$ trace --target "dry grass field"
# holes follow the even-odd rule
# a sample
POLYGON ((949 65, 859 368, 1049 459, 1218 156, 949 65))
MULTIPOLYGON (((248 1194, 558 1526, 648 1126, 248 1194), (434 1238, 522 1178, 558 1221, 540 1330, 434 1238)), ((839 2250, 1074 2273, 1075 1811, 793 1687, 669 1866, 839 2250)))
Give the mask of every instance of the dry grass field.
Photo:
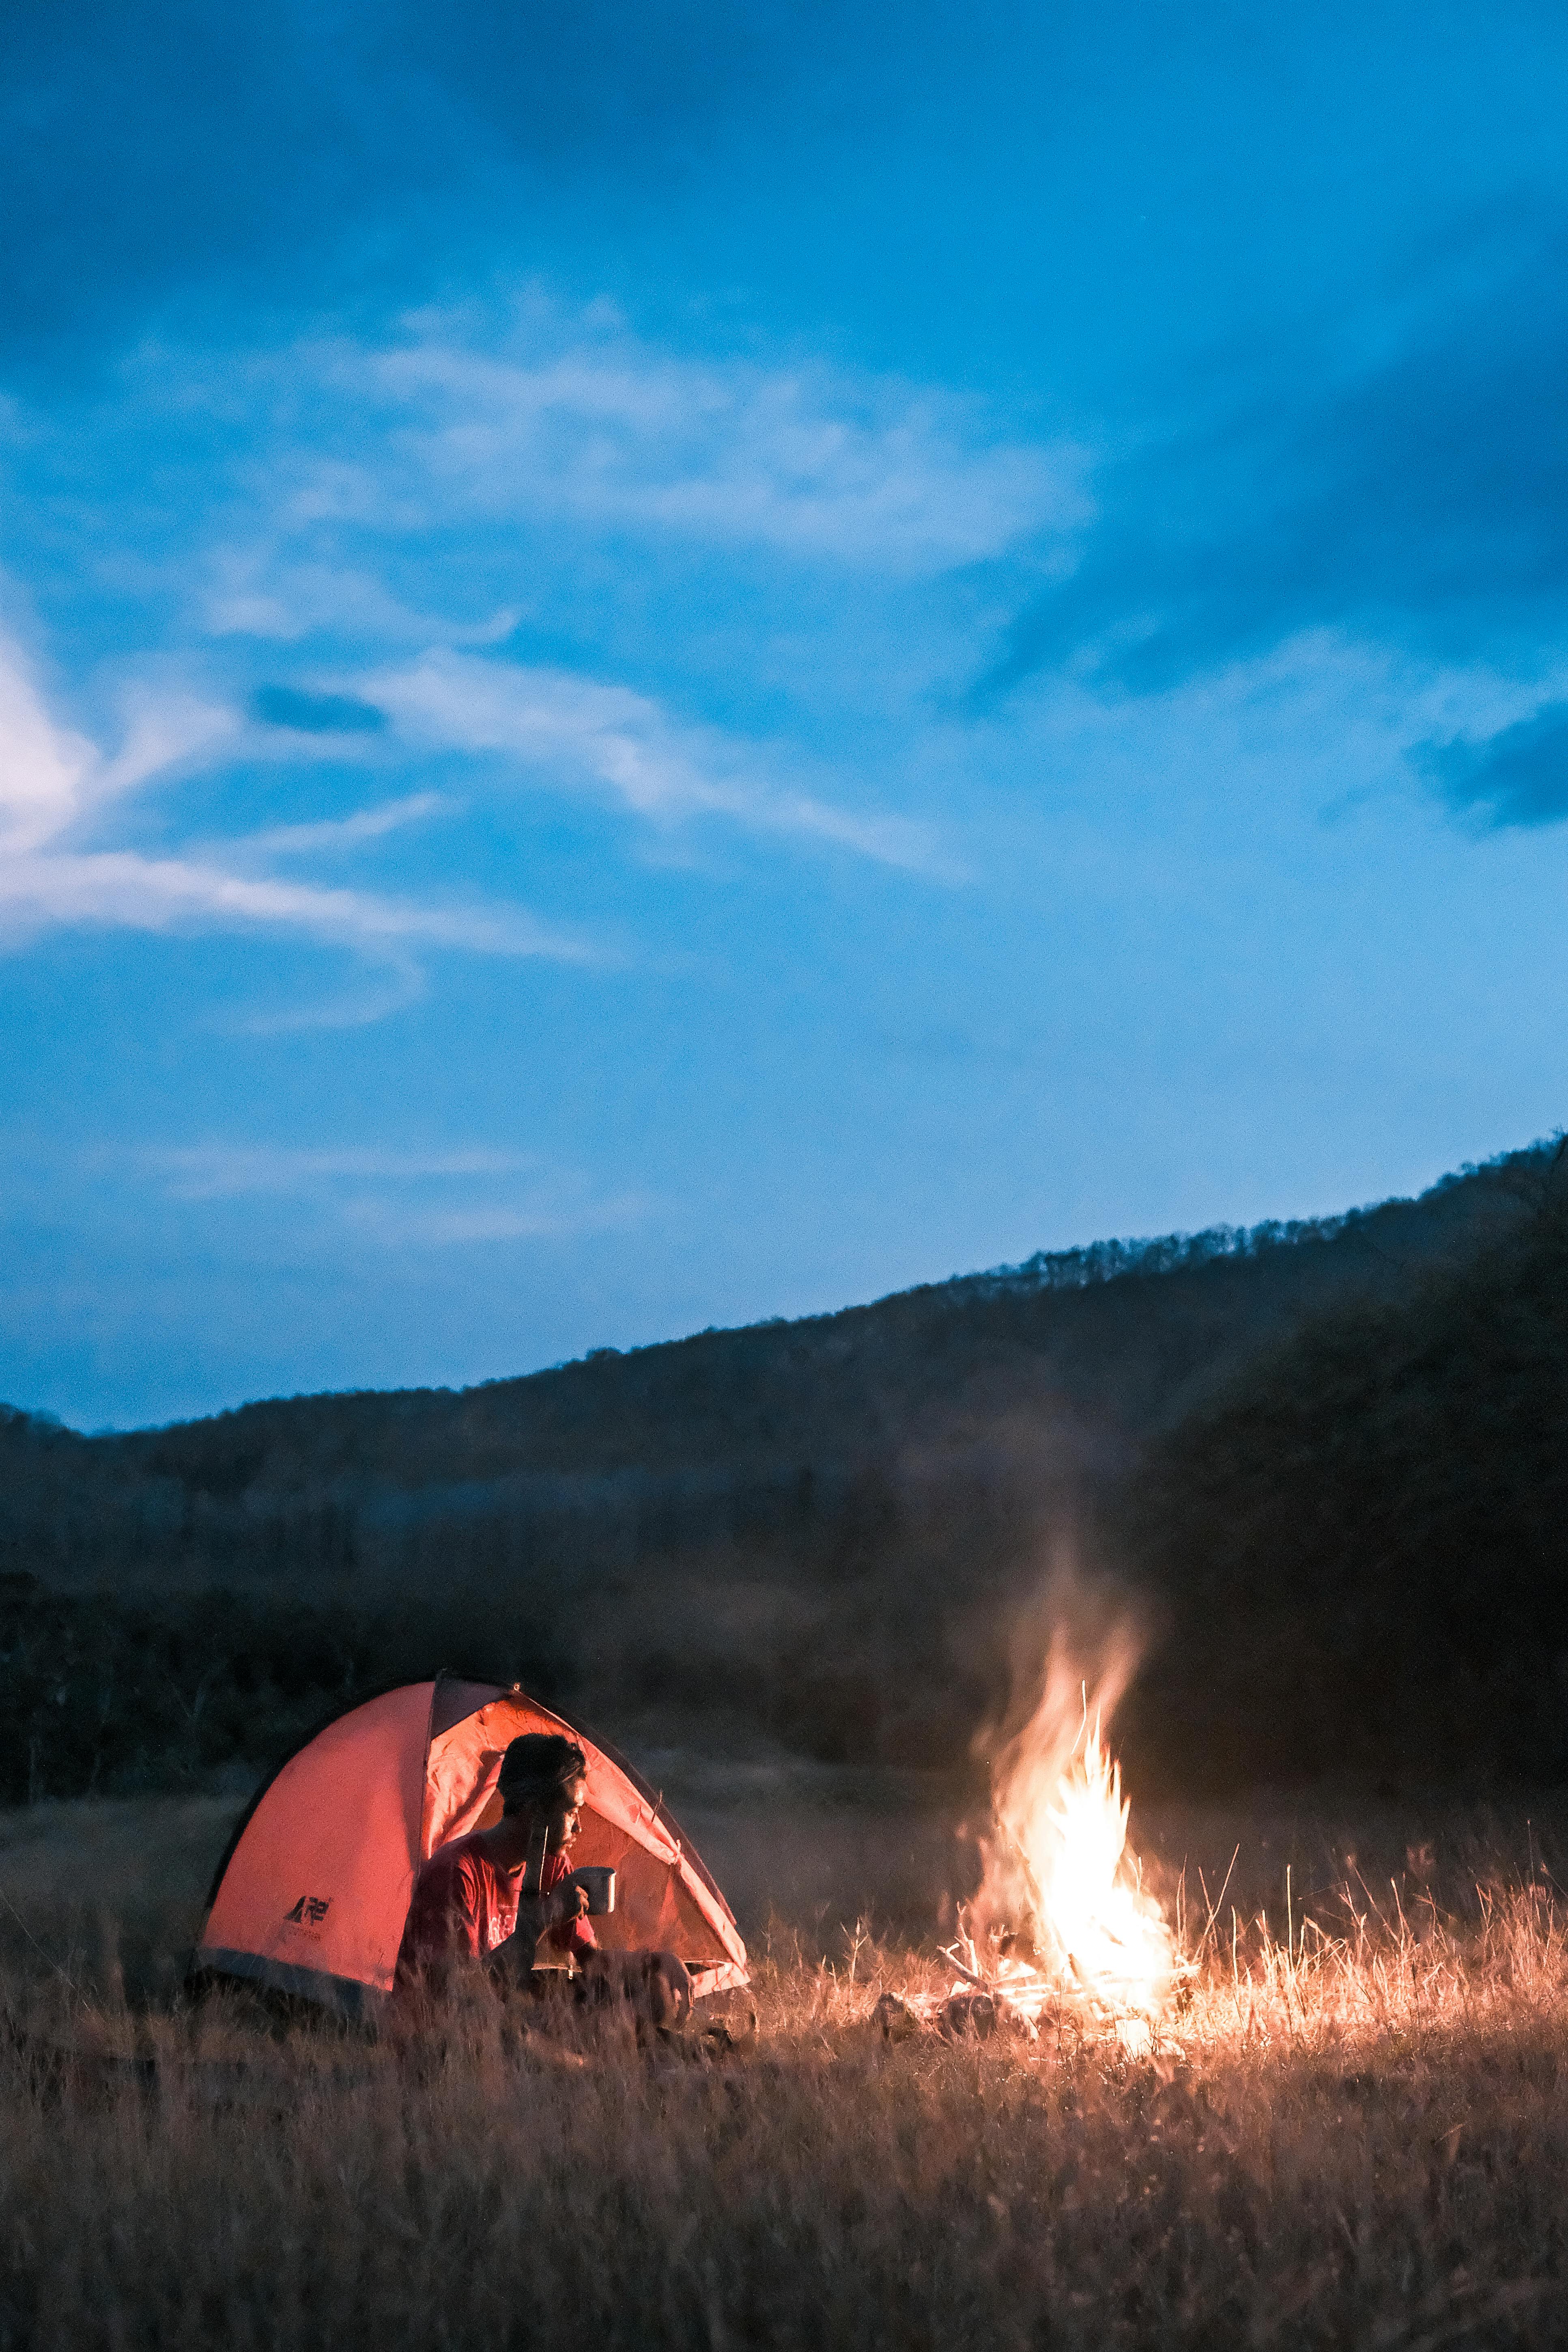
POLYGON ((12 2020, 83 2054, 61 2069, 25 2039, 0 2058, 0 2348, 556 2346, 1009 2347, 1554 2346, 1568 2342, 1568 1919, 1553 1867, 1560 1823, 1415 1807, 1152 1816, 1133 1827, 1197 1966, 1184 2011, 1144 2055, 1075 2015, 1048 2021, 1039 2038, 885 2040, 872 2015, 883 1990, 944 1981, 936 1951, 941 1899, 962 1878, 952 1823, 899 1790, 818 1784, 671 1791, 736 1904, 758 1959, 758 2038, 731 2050, 608 2036, 567 2051, 484 2003, 417 2050, 279 2024, 245 2009, 180 2010, 176 1960, 235 1806, 232 1797, 38 1807, 0 1818, 0 1958, 12 2020))

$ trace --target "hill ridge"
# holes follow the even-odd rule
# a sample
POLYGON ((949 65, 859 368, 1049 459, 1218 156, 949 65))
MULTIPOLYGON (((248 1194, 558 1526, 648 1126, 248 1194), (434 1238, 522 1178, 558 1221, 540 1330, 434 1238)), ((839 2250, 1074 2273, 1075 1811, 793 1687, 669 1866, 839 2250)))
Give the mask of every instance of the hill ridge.
POLYGON ((1336 1217, 1061 1252, 821 1317, 711 1332, 458 1391, 362 1391, 257 1402, 206 1420, 98 1438, 0 1413, 0 1790, 140 1785, 270 1752, 308 1707, 444 1663, 553 1692, 613 1731, 658 1720, 660 1738, 768 1738, 824 1762, 960 1766, 1005 1687, 1015 1627, 1037 1607, 1047 1565, 1070 1553, 1092 1585, 1124 1595, 1162 1636, 1120 1727, 1141 1771, 1172 1784, 1310 1773, 1330 1758, 1374 1772, 1430 1752, 1497 1769, 1567 1769, 1568 1460, 1554 1435, 1568 1421, 1568 1192, 1556 1139, 1463 1172, 1416 1197, 1336 1217))

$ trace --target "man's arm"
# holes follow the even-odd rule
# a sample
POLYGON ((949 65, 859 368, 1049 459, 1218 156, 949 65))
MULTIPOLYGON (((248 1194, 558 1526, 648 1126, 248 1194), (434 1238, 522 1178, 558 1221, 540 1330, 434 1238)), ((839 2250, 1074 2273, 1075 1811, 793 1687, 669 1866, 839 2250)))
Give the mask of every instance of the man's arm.
POLYGON ((453 1962, 480 1958, 482 1949, 479 1922, 479 1882, 470 1859, 439 1853, 426 1864, 417 1875, 398 1957, 397 1975, 403 1980, 442 1975, 453 1962))

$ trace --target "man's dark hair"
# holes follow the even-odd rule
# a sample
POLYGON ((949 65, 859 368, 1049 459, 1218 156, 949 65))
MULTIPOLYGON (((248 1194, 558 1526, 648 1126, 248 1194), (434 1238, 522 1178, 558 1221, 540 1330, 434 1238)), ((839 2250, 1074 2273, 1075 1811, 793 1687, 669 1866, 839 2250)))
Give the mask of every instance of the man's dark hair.
POLYGON ((505 1751, 497 1780, 504 1806, 542 1806, 561 1795, 573 1781, 586 1777, 586 1755, 578 1743, 561 1735, 529 1733, 513 1739, 505 1751))

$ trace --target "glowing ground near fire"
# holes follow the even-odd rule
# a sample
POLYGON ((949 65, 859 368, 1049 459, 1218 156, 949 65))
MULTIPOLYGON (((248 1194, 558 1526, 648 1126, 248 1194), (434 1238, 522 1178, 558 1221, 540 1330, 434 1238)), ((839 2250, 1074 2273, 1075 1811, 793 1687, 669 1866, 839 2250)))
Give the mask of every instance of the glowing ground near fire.
MULTIPOLYGON (((1068 1783, 1043 1781, 1049 1835, 1071 1842, 1075 1794, 1089 1807, 1095 1903, 1031 1916, 1039 1982, 1018 2024, 939 2021, 959 1974, 930 1929, 953 1864, 952 1821, 842 1783, 716 1800, 700 1774, 681 1793, 688 1826, 734 1895, 755 1955, 759 2035, 733 2048, 637 2047, 611 2037, 561 2054, 514 2034, 492 2007, 462 2014, 416 2064, 353 2036, 275 2029, 242 2011, 184 2016, 171 1998, 174 1961, 235 1808, 216 1799, 46 1805, 0 1820, 0 1951, 10 2017, 83 2053, 62 2073, 16 2045, 0 2055, 0 2343, 27 2347, 421 2346, 446 2341, 626 2347, 984 2347, 1556 2346, 1568 2321, 1568 1958, 1556 1865, 1568 1815, 1362 1804, 1350 1815, 1133 1810, 1144 1884, 1119 1838, 1125 1801, 1079 1688, 1067 1693, 1068 1783), (1118 1948, 1098 1989, 1079 1984, 1109 1870, 1172 1958, 1166 2004, 1135 2009, 1118 1948), (932 2018, 900 2040, 882 2030, 889 1995, 932 2018)), ((1043 1895, 1054 1879, 1048 1843, 1029 1862, 1043 1895)))

